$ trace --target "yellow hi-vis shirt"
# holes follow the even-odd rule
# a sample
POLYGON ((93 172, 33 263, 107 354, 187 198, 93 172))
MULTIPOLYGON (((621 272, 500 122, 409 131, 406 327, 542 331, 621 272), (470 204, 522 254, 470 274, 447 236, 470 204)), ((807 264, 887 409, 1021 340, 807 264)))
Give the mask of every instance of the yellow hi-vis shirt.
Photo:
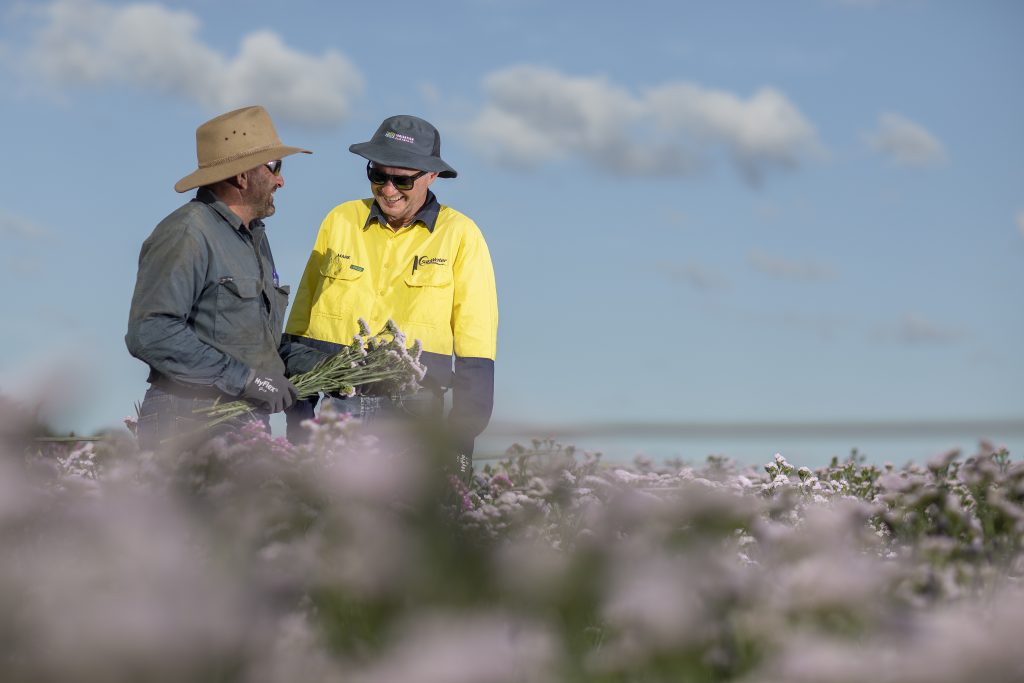
POLYGON ((374 203, 372 199, 349 201, 334 208, 323 221, 293 301, 286 328, 289 334, 340 344, 350 344, 358 331, 357 319, 364 318, 376 334, 390 317, 406 334, 410 344, 415 338, 421 340, 425 355, 447 357, 448 377, 435 370, 437 363, 427 362, 429 375, 443 386, 451 386, 451 356, 495 360, 498 317, 496 287, 490 254, 480 230, 470 218, 449 207, 437 204, 431 192, 427 198, 437 212, 433 227, 419 220, 396 231, 376 219, 369 220, 374 203))

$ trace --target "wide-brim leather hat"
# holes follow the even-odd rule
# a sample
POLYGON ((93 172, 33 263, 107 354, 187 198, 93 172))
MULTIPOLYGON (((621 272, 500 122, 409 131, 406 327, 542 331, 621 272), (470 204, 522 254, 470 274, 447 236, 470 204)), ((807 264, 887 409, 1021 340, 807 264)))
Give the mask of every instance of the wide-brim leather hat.
POLYGON ((405 168, 438 173, 442 178, 456 178, 457 172, 440 158, 440 134, 434 126, 425 120, 409 115, 397 115, 385 119, 374 134, 370 141, 351 145, 348 150, 378 165, 405 168))
POLYGON ((265 163, 297 153, 312 154, 310 150, 284 145, 279 138, 269 115, 262 106, 249 106, 220 115, 199 126, 196 131, 196 144, 198 169, 176 183, 175 190, 180 193, 229 178, 265 163))

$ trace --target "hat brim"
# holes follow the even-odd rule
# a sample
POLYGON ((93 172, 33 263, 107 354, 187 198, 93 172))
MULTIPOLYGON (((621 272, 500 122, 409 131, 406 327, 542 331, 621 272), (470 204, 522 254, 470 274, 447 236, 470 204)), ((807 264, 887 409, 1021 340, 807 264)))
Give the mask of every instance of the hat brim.
POLYGON ((382 144, 378 142, 371 141, 350 145, 349 151, 379 165, 413 169, 422 171, 435 172, 442 178, 457 178, 457 172, 439 157, 415 154, 401 149, 396 150, 393 145, 382 144))
POLYGON ((261 151, 199 169, 175 183, 175 190, 180 193, 227 179, 265 163, 298 153, 313 154, 310 150, 289 146, 277 145, 261 151))

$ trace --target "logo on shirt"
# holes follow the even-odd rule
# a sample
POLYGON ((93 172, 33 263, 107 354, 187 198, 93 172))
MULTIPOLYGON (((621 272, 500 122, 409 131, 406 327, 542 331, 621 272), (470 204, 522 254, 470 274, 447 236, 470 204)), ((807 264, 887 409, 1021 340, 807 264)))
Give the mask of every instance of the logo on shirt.
POLYGON ((431 265, 443 265, 447 263, 448 259, 439 257, 414 256, 412 271, 414 274, 419 267, 431 265))

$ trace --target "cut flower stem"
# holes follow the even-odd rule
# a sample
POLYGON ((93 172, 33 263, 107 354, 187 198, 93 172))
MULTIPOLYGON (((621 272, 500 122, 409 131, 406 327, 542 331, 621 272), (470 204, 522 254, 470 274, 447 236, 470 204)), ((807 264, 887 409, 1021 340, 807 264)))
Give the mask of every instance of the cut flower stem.
MULTIPOLYGON (((418 390, 427 368, 420 362, 422 344, 416 339, 410 348, 406 346, 406 336, 390 319, 376 335, 371 334, 366 321, 359 318, 359 333, 353 337, 353 343, 326 357, 310 370, 289 378, 297 390, 299 399, 307 399, 325 393, 350 397, 355 395, 392 396, 408 395, 418 390)), ((255 412, 257 407, 243 399, 213 405, 196 412, 210 419, 203 427, 207 429, 255 412)))

